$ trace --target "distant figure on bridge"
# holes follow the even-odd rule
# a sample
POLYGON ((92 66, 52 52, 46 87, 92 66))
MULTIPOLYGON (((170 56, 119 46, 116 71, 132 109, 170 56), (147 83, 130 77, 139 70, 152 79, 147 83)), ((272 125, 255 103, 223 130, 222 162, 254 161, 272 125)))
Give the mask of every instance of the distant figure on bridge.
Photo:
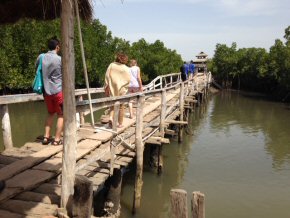
MULTIPOLYGON (((63 129, 63 102, 62 83, 61 58, 58 54, 60 50, 60 44, 59 39, 53 38, 48 41, 48 47, 49 51, 46 53, 44 55, 42 63, 42 69, 44 88, 44 99, 47 107, 48 115, 46 119, 44 135, 42 143, 43 145, 47 145, 51 142, 52 145, 58 145, 62 144, 61 136, 63 129), (51 129, 53 122, 54 114, 57 114, 57 118, 56 131, 54 140, 52 140, 51 133, 51 129)), ((38 67, 40 55, 35 63, 38 67)))
MULTIPOLYGON (((109 87, 109 96, 120 96, 125 95, 128 91, 128 89, 130 81, 130 70, 128 66, 125 65, 128 61, 128 57, 126 54, 122 53, 118 53, 116 56, 115 62, 111 63, 108 67, 106 72, 105 81, 105 87, 109 87)), ((120 103, 120 107, 118 121, 118 128, 122 128, 123 126, 124 109, 124 105, 120 103)), ((111 107, 110 110, 109 124, 110 128, 112 128, 112 124, 114 113, 114 107, 111 107)))
POLYGON ((192 60, 191 60, 189 64, 189 79, 192 79, 194 74, 195 66, 192 60))
MULTIPOLYGON (((130 70, 131 78, 129 88, 129 93, 133 93, 142 92, 143 90, 142 82, 141 78, 140 69, 137 65, 137 61, 134 59, 133 58, 130 62, 130 70)), ((130 120, 131 119, 133 119, 133 104, 130 100, 129 105, 130 120)))
POLYGON ((182 81, 186 81, 188 78, 188 65, 185 61, 181 67, 180 66, 181 77, 182 81))

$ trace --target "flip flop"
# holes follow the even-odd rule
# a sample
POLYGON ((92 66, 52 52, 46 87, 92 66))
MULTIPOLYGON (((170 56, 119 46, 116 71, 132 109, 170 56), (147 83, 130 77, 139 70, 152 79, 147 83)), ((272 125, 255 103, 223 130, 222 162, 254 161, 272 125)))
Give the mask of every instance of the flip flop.
POLYGON ((42 141, 42 145, 48 145, 51 141, 52 140, 51 137, 46 137, 44 136, 42 141))
POLYGON ((51 145, 56 146, 64 144, 63 143, 61 139, 57 141, 55 139, 51 144, 51 145))

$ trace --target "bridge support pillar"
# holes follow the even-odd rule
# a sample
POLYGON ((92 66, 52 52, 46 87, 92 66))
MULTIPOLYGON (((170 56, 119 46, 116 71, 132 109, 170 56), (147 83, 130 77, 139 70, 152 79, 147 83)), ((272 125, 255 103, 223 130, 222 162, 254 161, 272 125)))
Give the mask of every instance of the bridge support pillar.
MULTIPOLYGON (((180 88, 180 94, 179 98, 180 108, 180 121, 183 121, 184 119, 183 112, 184 114, 184 84, 182 81, 180 88)), ((179 125, 178 141, 178 142, 182 142, 183 140, 183 125, 179 125)))
POLYGON ((132 213, 134 214, 136 213, 136 209, 140 207, 141 203, 141 192, 143 184, 143 179, 142 181, 143 173, 143 159, 144 145, 142 141, 143 121, 143 110, 145 98, 145 95, 139 95, 138 98, 137 108, 136 119, 135 146, 136 144, 136 166, 137 164, 136 171, 135 184, 134 193, 133 206, 132 213))
POLYGON ((0 105, 0 114, 2 122, 2 126, 3 140, 5 149, 8 149, 13 147, 12 137, 10 121, 9 113, 8 109, 8 105, 0 105))

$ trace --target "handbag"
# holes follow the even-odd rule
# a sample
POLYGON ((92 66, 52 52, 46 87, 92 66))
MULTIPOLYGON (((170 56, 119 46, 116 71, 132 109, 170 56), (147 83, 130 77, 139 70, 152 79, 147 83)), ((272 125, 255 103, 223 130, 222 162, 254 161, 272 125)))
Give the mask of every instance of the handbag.
POLYGON ((39 94, 43 94, 44 85, 43 85, 42 68, 42 61, 44 54, 41 54, 39 59, 39 63, 37 68, 36 73, 32 87, 33 88, 33 92, 39 94))

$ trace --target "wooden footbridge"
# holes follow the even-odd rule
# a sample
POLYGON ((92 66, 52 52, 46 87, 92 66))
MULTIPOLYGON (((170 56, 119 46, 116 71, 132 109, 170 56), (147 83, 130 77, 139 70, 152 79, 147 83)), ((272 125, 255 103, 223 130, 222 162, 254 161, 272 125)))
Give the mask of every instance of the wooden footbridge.
MULTIPOLYGON (((94 111, 100 110, 104 111, 114 105, 115 115, 112 129, 108 129, 108 115, 103 115, 100 120, 93 125, 84 122, 83 116, 89 113, 90 105, 88 101, 81 99, 87 93, 83 90, 76 90, 77 105, 76 109, 78 113, 79 127, 77 131, 77 146, 75 154, 76 162, 75 172, 71 172, 74 183, 74 194, 70 199, 72 208, 61 209, 61 197, 65 184, 61 181, 63 165, 63 146, 41 145, 41 137, 34 142, 28 142, 20 148, 13 147, 8 107, 8 104, 32 101, 39 101, 43 99, 40 95, 32 94, 5 96, 0 96, 0 102, 3 137, 5 149, 0 156, 0 180, 6 181, 6 187, 0 194, 0 217, 6 218, 31 217, 93 217, 92 205, 100 204, 93 207, 95 213, 98 207, 110 214, 116 214, 119 208, 122 174, 120 170, 136 159, 136 172, 135 189, 132 195, 133 201, 132 205, 133 211, 140 206, 142 183, 143 155, 144 147, 146 143, 157 145, 156 165, 158 170, 162 171, 162 163, 161 148, 163 143, 169 143, 169 139, 164 138, 168 135, 178 135, 179 141, 182 141, 183 126, 187 124, 187 113, 194 109, 194 105, 206 96, 210 75, 206 73, 198 73, 193 79, 182 82, 179 74, 171 74, 158 77, 144 88, 144 92, 118 97, 93 99, 91 105, 94 111), (129 100, 133 101, 136 114, 134 119, 124 118, 123 128, 117 128, 117 118, 120 104, 127 104, 129 100), (109 193, 103 201, 94 200, 104 186, 108 186, 109 193), (179 128, 177 133, 169 127, 176 124, 179 128)), ((90 89, 92 93, 102 93, 103 89, 90 89)))

